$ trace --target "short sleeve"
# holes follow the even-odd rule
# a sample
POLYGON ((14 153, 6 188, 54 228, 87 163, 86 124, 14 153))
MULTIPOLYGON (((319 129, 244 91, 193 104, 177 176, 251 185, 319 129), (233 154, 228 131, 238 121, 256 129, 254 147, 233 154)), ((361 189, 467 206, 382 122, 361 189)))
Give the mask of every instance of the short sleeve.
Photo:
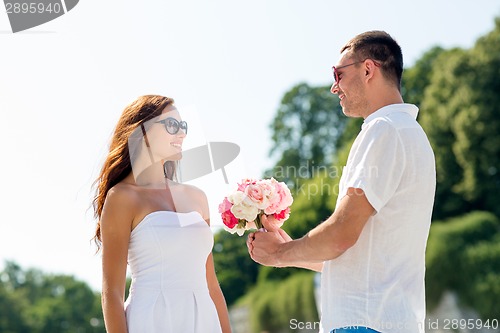
POLYGON ((354 143, 348 158, 346 168, 344 171, 344 188, 346 189, 350 187, 362 189, 370 203, 377 212, 389 201, 396 191, 400 183, 405 165, 405 154, 399 133, 396 128, 386 120, 381 119, 372 121, 368 126, 361 131, 354 143))

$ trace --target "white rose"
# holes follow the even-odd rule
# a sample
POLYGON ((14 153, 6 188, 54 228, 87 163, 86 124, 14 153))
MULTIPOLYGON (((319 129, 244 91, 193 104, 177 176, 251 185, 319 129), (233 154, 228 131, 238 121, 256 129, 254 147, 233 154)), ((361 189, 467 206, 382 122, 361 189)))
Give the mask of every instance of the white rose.
POLYGON ((245 230, 244 228, 238 228, 237 227, 236 232, 239 236, 242 236, 244 234, 245 230))
POLYGON ((252 221, 255 220, 259 212, 259 210, 256 206, 249 205, 244 201, 243 201, 239 204, 234 204, 230 209, 233 214, 236 218, 241 219, 248 221, 252 221))
POLYGON ((230 202, 234 205, 238 205, 242 203, 245 199, 246 198, 246 194, 243 192, 237 191, 231 194, 227 197, 229 202, 230 202))
POLYGON ((244 234, 245 230, 244 228, 236 227, 231 229, 224 225, 224 229, 232 234, 236 233, 240 236, 242 236, 244 234))

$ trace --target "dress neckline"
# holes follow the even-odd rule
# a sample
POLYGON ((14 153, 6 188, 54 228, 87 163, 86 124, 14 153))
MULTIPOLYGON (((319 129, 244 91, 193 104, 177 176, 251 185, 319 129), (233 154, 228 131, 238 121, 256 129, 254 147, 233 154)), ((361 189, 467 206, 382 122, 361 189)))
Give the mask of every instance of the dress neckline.
POLYGON ((150 217, 158 214, 163 213, 179 214, 186 215, 194 213, 197 214, 204 220, 201 214, 197 211, 193 210, 194 211, 184 212, 179 212, 167 210, 156 210, 158 211, 153 211, 145 215, 137 225, 132 229, 131 233, 132 233, 136 230, 142 225, 143 225, 145 221, 149 219, 150 217))

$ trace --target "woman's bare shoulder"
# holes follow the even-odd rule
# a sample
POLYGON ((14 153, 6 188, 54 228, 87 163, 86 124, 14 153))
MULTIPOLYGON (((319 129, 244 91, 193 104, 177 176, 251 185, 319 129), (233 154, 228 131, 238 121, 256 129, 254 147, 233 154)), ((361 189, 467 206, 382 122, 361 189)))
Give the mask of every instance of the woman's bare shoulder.
POLYGON ((103 216, 107 212, 115 215, 118 213, 122 216, 130 216, 132 219, 140 205, 140 196, 134 186, 129 184, 123 183, 118 183, 111 188, 106 195, 106 199, 104 203, 103 212, 103 216))
POLYGON ((181 184, 182 188, 183 186, 183 191, 184 191, 188 194, 194 196, 195 198, 206 199, 206 195, 204 191, 201 189, 193 185, 189 184, 181 184))
POLYGON ((192 209, 198 211, 209 224, 210 216, 207 197, 205 193, 202 189, 190 184, 181 184, 182 190, 186 196, 190 198, 190 202, 192 203, 193 207, 192 209))
POLYGON ((105 200, 107 201, 109 200, 114 202, 117 201, 120 203, 134 204, 136 202, 140 199, 136 186, 122 182, 115 185, 109 190, 105 200))

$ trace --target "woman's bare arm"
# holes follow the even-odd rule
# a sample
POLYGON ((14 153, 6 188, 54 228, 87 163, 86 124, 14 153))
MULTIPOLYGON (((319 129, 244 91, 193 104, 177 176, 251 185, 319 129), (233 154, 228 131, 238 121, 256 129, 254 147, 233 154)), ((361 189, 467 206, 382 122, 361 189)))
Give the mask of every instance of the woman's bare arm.
POLYGON ((102 257, 102 270, 103 274, 102 287, 102 306, 106 329, 108 333, 127 333, 127 328, 124 307, 124 296, 125 290, 128 248, 135 206, 133 196, 133 194, 122 187, 113 188, 109 191, 106 199, 101 217, 102 257))

